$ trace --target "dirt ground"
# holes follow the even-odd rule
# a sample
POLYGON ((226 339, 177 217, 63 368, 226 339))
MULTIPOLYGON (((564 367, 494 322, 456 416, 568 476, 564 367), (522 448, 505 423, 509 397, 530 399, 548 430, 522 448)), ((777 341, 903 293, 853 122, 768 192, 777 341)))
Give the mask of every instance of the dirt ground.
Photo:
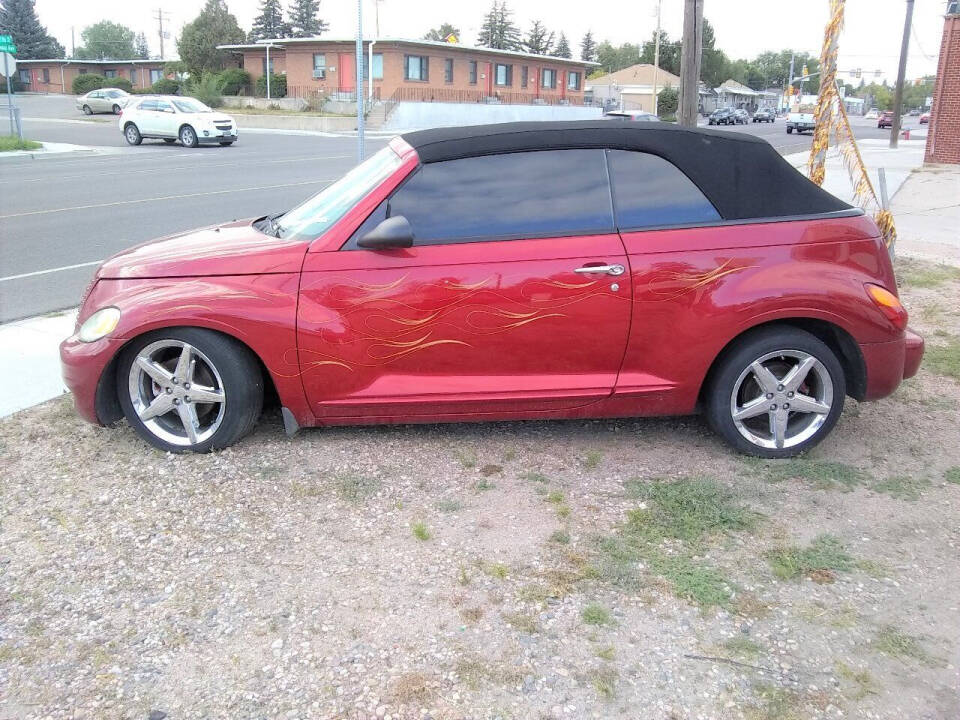
POLYGON ((0 421, 0 718, 651 718, 656 719, 957 718, 960 646, 960 273, 913 261, 898 267, 912 326, 927 336, 928 354, 920 374, 883 402, 848 405, 834 434, 807 457, 783 462, 752 462, 728 450, 695 418, 327 429, 284 438, 277 415, 266 416, 254 435, 233 449, 205 456, 171 456, 149 449, 125 425, 99 429, 79 421, 66 397, 0 421))

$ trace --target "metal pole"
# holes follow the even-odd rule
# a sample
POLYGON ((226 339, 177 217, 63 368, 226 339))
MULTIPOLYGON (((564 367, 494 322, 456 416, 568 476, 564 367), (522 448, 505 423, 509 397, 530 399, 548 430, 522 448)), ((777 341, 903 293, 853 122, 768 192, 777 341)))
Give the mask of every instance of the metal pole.
POLYGON ((357 156, 358 164, 364 160, 364 119, 363 72, 362 22, 362 0, 357 0, 357 23, 356 46, 356 93, 357 115, 357 129, 358 135, 357 156))
POLYGON ((795 55, 792 51, 789 70, 789 75, 787 81, 787 86, 790 91, 786 105, 787 105, 786 109, 789 113, 792 109, 792 86, 794 75, 794 69, 795 55))
POLYGON ((898 72, 898 77, 894 100, 893 117, 890 133, 889 147, 893 149, 897 148, 900 130, 904 83, 911 28, 914 0, 907 0, 907 5, 898 72))
POLYGON ((659 58, 661 23, 661 10, 662 0, 657 0, 657 25, 655 39, 654 72, 653 87, 653 111, 654 115, 658 115, 658 80, 659 58))
POLYGON ((368 80, 369 84, 368 99, 372 104, 374 91, 373 62, 373 49, 377 39, 373 39, 368 46, 368 80))
POLYGON ((271 96, 271 89, 270 85, 271 79, 271 70, 269 54, 270 45, 267 43, 266 48, 265 75, 266 75, 266 99, 270 100, 271 96))
MULTIPOLYGON (((8 106, 10 130, 10 134, 11 136, 15 134, 15 129, 13 103, 12 91, 11 91, 13 79, 10 75, 9 66, 9 54, 5 52, 3 53, 4 63, 4 71, 8 100, 8 106)), ((21 141, 22 139, 22 135, 20 135, 21 141)))

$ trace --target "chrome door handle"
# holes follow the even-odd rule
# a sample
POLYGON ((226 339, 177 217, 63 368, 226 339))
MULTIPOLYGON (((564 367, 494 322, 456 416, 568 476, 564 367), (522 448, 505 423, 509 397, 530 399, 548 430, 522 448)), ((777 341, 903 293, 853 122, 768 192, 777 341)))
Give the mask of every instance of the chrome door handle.
POLYGON ((610 275, 617 276, 623 274, 625 270, 624 266, 619 264, 615 264, 611 265, 606 265, 586 266, 575 269, 574 272, 582 274, 593 273, 604 273, 610 275))

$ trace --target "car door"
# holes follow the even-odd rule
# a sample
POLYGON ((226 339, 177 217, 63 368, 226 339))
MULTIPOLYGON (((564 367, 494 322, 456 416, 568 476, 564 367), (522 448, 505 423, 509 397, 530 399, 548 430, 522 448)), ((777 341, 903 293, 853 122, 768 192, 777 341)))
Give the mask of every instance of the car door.
POLYGON ((102 112, 104 109, 103 95, 102 91, 97 90, 92 92, 87 96, 88 98, 87 103, 94 112, 102 112))
POLYGON ((609 396, 616 382, 630 325, 631 306, 625 250, 614 228, 603 150, 563 150, 465 158, 420 166, 361 226, 339 251, 309 254, 302 274, 298 321, 299 350, 304 389, 317 417, 391 417, 525 413, 576 408, 609 396), (383 219, 402 215, 409 221, 416 241, 409 249, 377 251, 361 249, 356 242, 383 219))
POLYGON ((156 128, 153 132, 158 135, 165 137, 177 137, 179 128, 178 115, 172 102, 164 99, 157 100, 154 122, 156 128))

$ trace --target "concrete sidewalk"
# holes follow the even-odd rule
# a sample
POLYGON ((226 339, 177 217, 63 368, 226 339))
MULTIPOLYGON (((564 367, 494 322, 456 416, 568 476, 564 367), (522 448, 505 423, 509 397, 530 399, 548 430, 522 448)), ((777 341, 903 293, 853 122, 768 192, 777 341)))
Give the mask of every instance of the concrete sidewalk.
POLYGON ((77 310, 62 312, 8 323, 0 326, 0 418, 43 402, 66 392, 60 375, 59 354, 58 349, 59 343, 73 332, 77 310))
POLYGON ((915 170, 909 175, 892 203, 898 236, 896 254, 960 267, 960 166, 926 166, 915 170))

